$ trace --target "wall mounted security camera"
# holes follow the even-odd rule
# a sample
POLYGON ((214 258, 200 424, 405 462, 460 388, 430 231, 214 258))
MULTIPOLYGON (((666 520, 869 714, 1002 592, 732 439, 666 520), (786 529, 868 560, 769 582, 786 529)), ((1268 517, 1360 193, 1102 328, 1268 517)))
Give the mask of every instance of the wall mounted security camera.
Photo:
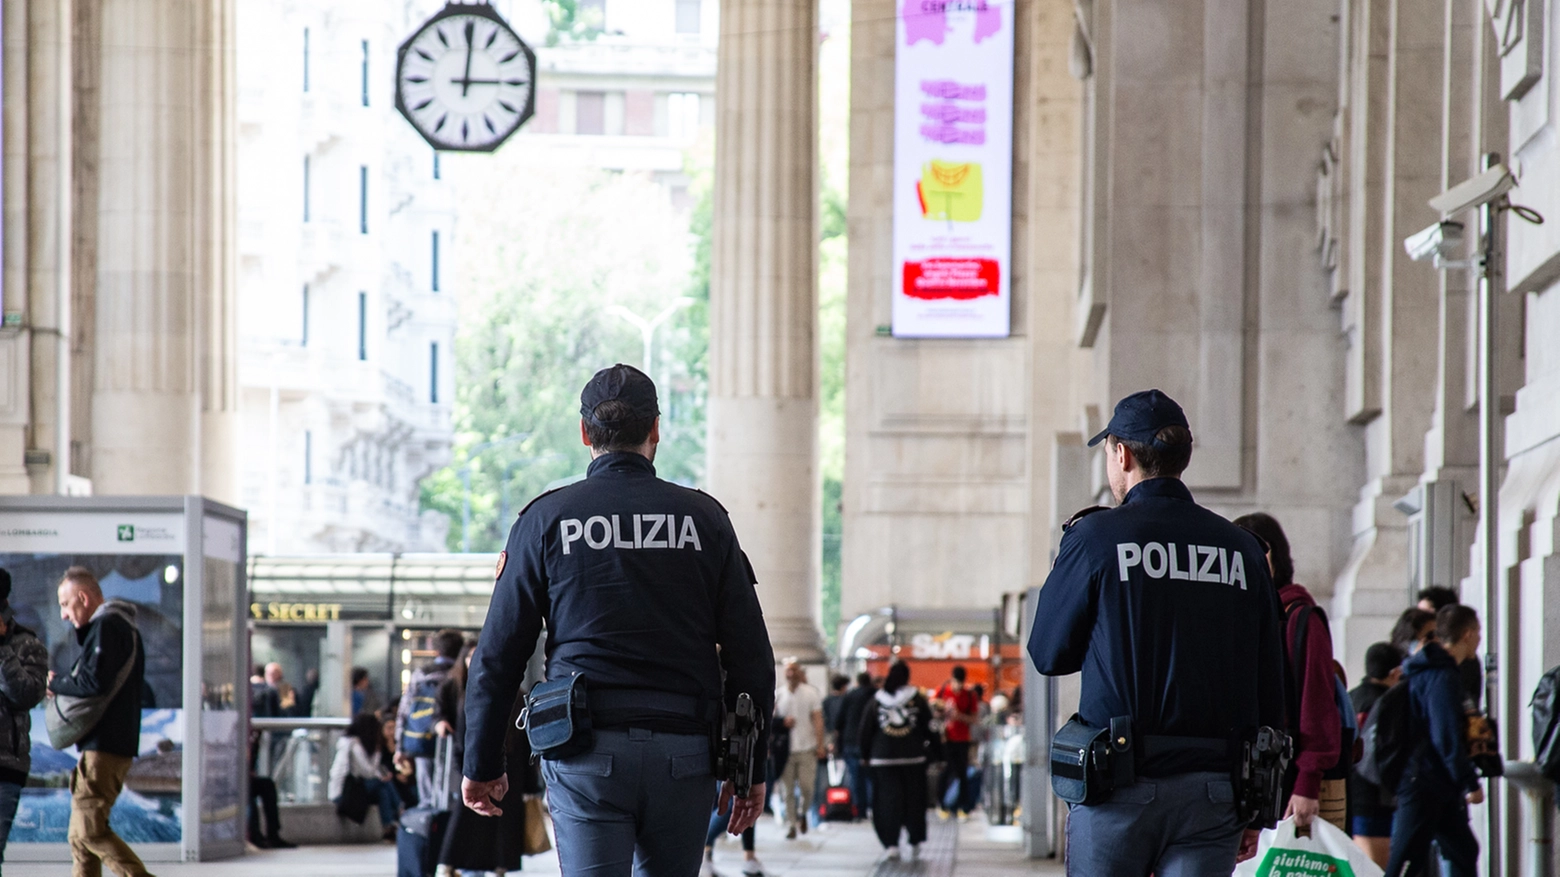
POLYGON ((1489 169, 1451 188, 1429 200, 1429 206, 1443 215, 1455 214, 1467 209, 1481 206, 1501 197, 1517 185, 1517 181, 1504 163, 1497 163, 1489 169))
POLYGON ((1429 259, 1444 261, 1458 254, 1462 247, 1464 239, 1464 227, 1462 223, 1451 221, 1443 221, 1434 224, 1404 239, 1403 243, 1405 250, 1411 259, 1418 261, 1429 259))

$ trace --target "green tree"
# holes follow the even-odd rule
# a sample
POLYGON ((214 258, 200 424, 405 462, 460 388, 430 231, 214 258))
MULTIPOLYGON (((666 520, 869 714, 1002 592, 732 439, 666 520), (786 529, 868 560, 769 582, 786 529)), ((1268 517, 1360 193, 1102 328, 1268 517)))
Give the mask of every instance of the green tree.
MULTIPOLYGON (((590 458, 579 437, 579 391, 596 370, 620 361, 644 368, 640 333, 613 310, 618 306, 643 316, 652 315, 688 291, 695 253, 686 215, 673 206, 664 187, 638 176, 582 169, 536 174, 546 160, 514 143, 507 155, 451 162, 458 202, 467 205, 459 223, 459 326, 456 342, 455 452, 452 464, 423 481, 421 504, 451 517, 450 550, 462 549, 462 512, 468 496, 463 476, 470 472, 471 551, 497 551, 517 513, 532 498, 557 481, 582 474, 590 458)), ((663 445, 656 464, 661 476, 691 484, 702 469, 702 448, 681 448, 688 436, 703 436, 702 404, 691 404, 683 395, 702 393, 702 383, 680 358, 706 345, 704 324, 687 319, 656 334, 661 353, 647 370, 670 393, 663 392, 663 445)))
POLYGON ((550 26, 546 46, 556 46, 565 41, 592 41, 604 31, 604 24, 599 6, 582 8, 579 0, 543 0, 543 7, 548 17, 550 26))

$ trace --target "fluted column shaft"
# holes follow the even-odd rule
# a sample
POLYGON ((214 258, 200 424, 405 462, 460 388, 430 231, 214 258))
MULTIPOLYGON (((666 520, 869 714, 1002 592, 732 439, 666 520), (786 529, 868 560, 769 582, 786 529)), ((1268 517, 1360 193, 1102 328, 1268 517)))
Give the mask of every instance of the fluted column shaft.
POLYGON ((233 445, 236 413, 232 305, 233 45, 231 0, 103 0, 102 39, 97 287, 94 320, 96 332, 92 412, 92 476, 98 493, 203 493, 230 501, 236 500, 233 445))
POLYGON ((777 654, 820 657, 814 614, 818 573, 816 454, 816 74, 817 24, 815 0, 723 0, 717 80, 717 129, 710 317, 709 482, 712 493, 728 508, 759 580, 759 592, 777 654))

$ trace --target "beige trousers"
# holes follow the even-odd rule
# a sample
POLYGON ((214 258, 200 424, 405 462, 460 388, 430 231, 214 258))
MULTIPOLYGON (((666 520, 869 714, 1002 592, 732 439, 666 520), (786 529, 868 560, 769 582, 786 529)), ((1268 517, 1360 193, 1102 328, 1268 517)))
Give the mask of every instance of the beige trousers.
POLYGON ((104 865, 120 877, 151 877, 142 862, 125 842, 114 833, 109 825, 110 810, 121 791, 132 762, 131 758, 94 751, 84 752, 71 776, 72 806, 68 830, 68 839, 73 861, 72 877, 101 877, 104 865))

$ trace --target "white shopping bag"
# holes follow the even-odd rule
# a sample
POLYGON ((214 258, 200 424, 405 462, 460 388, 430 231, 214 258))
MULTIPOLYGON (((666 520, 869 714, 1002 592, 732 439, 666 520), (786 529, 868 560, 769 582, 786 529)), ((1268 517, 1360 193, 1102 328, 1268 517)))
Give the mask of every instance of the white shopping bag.
POLYGON ((1294 821, 1290 818, 1278 823, 1276 828, 1262 830, 1257 855, 1237 866, 1233 877, 1382 877, 1383 871, 1360 850, 1344 832, 1319 818, 1313 819, 1309 837, 1297 837, 1294 821))

